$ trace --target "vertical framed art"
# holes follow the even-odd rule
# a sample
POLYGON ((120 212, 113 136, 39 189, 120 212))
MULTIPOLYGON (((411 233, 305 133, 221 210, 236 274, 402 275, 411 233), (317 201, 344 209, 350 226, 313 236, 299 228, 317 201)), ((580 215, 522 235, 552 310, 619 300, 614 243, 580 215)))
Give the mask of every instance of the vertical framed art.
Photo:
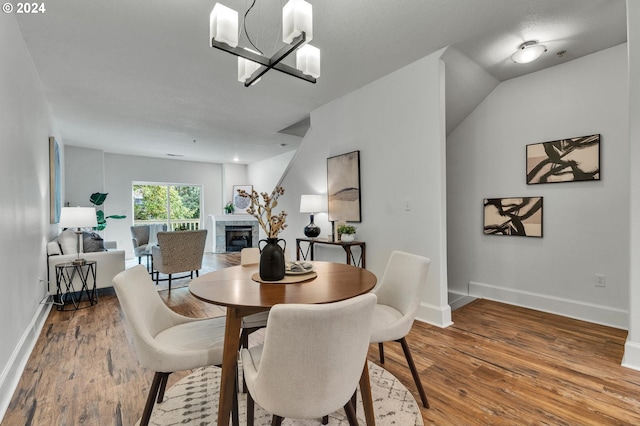
POLYGON ((61 208, 61 182, 60 157, 59 146, 54 137, 49 137, 49 164, 50 196, 50 223, 52 224, 59 223, 61 208))
POLYGON ((483 233, 486 235, 501 235, 535 237, 543 237, 543 197, 522 197, 520 198, 494 198, 484 199, 484 206, 483 233))
POLYGON ((600 134, 585 136, 526 145, 526 184, 535 184, 595 180, 600 180, 600 134))
POLYGON ((360 176, 360 159, 359 150, 348 153, 328 158, 327 163, 328 215, 329 221, 361 222, 361 199, 360 176))
POLYGON ((238 190, 244 190, 246 193, 251 194, 253 190, 253 185, 233 185, 233 200, 234 212, 237 214, 247 214, 246 210, 251 206, 251 199, 247 197, 243 197, 239 195, 238 190))

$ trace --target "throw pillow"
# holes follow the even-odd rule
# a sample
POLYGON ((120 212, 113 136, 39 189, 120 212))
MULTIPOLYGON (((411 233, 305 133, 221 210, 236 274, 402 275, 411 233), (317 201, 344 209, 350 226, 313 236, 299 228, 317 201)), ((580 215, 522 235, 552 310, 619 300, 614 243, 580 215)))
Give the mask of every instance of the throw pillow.
POLYGON ((98 234, 94 232, 83 232, 83 249, 84 253, 106 251, 102 237, 98 234))
POLYGON ((69 229, 67 229, 61 233, 58 237, 58 242, 63 254, 67 255, 68 254, 77 254, 77 237, 75 232, 69 229))

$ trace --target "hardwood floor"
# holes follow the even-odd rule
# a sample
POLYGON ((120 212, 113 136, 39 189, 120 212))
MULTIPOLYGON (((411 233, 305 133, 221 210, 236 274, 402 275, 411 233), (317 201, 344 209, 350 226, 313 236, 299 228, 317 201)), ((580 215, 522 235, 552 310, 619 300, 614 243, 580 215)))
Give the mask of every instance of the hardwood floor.
MULTIPOLYGON (((640 372, 620 367, 626 335, 624 331, 494 302, 479 300, 453 312, 454 326, 444 329, 416 322, 407 338, 432 407, 421 411, 425 425, 547 424, 556 425, 640 425, 640 372)), ((81 424, 134 425, 140 416, 153 373, 139 367, 115 294, 101 296, 98 306, 71 312, 51 311, 1 425, 77 425, 81 424)), ((187 288, 158 292, 168 305, 181 314, 198 317, 223 315, 223 309, 202 302, 191 296, 187 288)), ((419 398, 399 344, 389 343, 385 345, 385 368, 397 377, 419 398)), ((238 262, 218 257, 214 268, 238 262)), ((170 375, 169 386, 188 373, 179 372, 170 375)), ((369 359, 377 363, 377 346, 371 345, 369 359)))

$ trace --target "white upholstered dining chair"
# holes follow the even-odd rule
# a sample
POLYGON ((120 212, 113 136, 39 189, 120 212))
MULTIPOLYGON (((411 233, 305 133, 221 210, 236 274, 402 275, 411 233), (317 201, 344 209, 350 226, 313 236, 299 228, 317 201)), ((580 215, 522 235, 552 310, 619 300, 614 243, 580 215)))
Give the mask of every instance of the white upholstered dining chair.
POLYGON ((369 293, 351 299, 327 304, 276 304, 270 311, 263 345, 241 350, 241 356, 245 380, 248 388, 247 401, 247 425, 253 425, 254 401, 274 416, 272 424, 279 425, 283 418, 308 419, 320 418, 344 407, 350 425, 358 425, 352 401, 366 362, 373 310, 376 302, 376 296, 369 293))
MULTIPOLYGON (((248 338, 250 334, 262 328, 266 327, 268 316, 268 311, 266 311, 250 315, 242 318, 242 322, 241 327, 242 329, 240 342, 242 347, 247 348, 248 346, 248 338)), ((259 248, 245 248, 241 250, 241 265, 247 265, 258 264, 260 260, 260 252, 259 248)))
MULTIPOLYGON (((140 424, 142 426, 148 425, 156 399, 158 403, 162 402, 169 374, 176 371, 187 370, 210 365, 218 365, 222 363, 225 326, 225 317, 205 319, 190 318, 178 314, 172 310, 162 301, 155 288, 152 280, 144 266, 138 265, 116 275, 112 281, 126 321, 133 337, 134 346, 141 365, 155 372, 140 424)), ((234 424, 237 424, 237 405, 234 410, 234 424)))
POLYGON ((430 261, 428 258, 399 251, 393 251, 391 255, 381 280, 372 291, 379 298, 374 311, 370 343, 378 343, 381 363, 384 363, 384 342, 393 341, 400 343, 410 369, 424 407, 429 408, 428 400, 415 365, 405 337, 409 332, 413 324, 418 306, 425 288, 430 261))

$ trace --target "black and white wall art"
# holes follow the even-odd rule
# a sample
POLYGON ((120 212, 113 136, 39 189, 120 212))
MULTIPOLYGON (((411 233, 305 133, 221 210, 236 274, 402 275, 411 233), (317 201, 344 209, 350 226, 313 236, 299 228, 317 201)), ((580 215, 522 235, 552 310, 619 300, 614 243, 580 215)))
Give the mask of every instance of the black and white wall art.
POLYGON ((594 180, 600 180, 600 134, 526 145, 526 178, 527 184, 534 184, 594 180))
POLYGON ((492 198, 484 199, 484 226, 483 231, 485 235, 503 235, 516 236, 539 237, 543 237, 543 197, 522 197, 520 198, 492 198))

